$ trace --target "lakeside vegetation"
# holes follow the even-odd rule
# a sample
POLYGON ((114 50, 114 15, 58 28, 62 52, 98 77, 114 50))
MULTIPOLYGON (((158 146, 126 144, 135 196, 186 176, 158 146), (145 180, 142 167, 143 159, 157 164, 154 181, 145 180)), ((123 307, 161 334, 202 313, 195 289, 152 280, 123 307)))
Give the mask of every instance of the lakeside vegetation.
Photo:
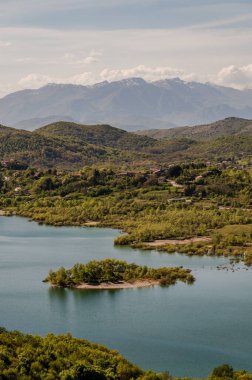
POLYGON ((160 285, 166 286, 173 285, 179 280, 189 284, 193 283, 195 279, 188 269, 164 267, 162 268, 150 268, 146 266, 139 266, 133 263, 129 264, 124 261, 112 259, 106 259, 101 261, 93 260, 86 264, 75 264, 72 268, 66 270, 63 266, 54 272, 50 270, 44 282, 48 282, 52 285, 58 287, 78 287, 78 285, 85 284, 98 285, 102 283, 109 284, 129 283, 133 284, 137 281, 142 281, 147 280, 156 282, 160 285))
POLYGON ((118 228, 126 232, 115 240, 115 244, 131 246, 146 249, 154 249, 145 243, 161 240, 167 241, 157 249, 169 252, 181 252, 190 255, 194 254, 225 255, 238 260, 242 259, 250 266, 252 261, 252 171, 250 161, 245 162, 227 161, 220 163, 197 163, 145 168, 140 168, 130 171, 112 166, 86 167, 76 172, 50 170, 25 169, 12 162, 2 167, 0 174, 0 210, 28 217, 39 222, 57 226, 66 225, 84 226, 95 225, 118 228), (184 240, 197 237, 208 237, 206 241, 182 244, 184 240), (168 239, 182 240, 180 245, 169 244, 168 239))
MULTIPOLYGON (((192 140, 190 136, 164 141, 138 136, 107 126, 91 127, 57 123, 34 132, 18 131, 0 126, 0 214, 15 214, 30 218, 41 223, 57 226, 81 226, 94 225, 121 229, 124 233, 115 239, 115 244, 147 249, 156 249, 169 253, 177 252, 189 255, 225 255, 235 260, 243 260, 247 266, 252 265, 252 179, 251 136, 244 133, 226 137, 221 136, 201 141, 192 140), (156 240, 161 241, 161 245, 151 246, 156 240)), ((116 352, 67 335, 57 336, 51 334, 43 338, 0 329, 0 379, 63 379, 158 380, 172 379, 170 375, 146 372, 129 363, 116 352)), ((121 261, 107 259, 101 262, 93 261, 87 264, 77 264, 71 269, 60 268, 57 272, 50 271, 46 280, 55 286, 75 287, 83 283, 93 284, 131 282, 144 279, 157 281, 162 285, 173 285, 178 279, 191 284, 194 279, 189 270, 178 268, 162 268, 156 269, 138 266, 121 261)), ((235 371, 227 364, 214 370, 209 380, 251 380, 252 376, 244 371, 235 371)))
MULTIPOLYGON (((93 379, 94 380, 170 380, 175 379, 168 373, 156 373, 152 371, 145 371, 130 363, 115 350, 110 350, 103 346, 89 342, 85 340, 72 337, 69 333, 65 335, 59 335, 49 334, 45 337, 30 335, 15 331, 10 332, 0 327, 0 378, 3 380, 69 380, 93 379)), ((243 370, 241 371, 235 371, 230 365, 224 365, 215 368, 208 378, 210 380, 252 380, 252 375, 243 370)))
POLYGON ((226 255, 238 260, 243 259, 247 265, 252 265, 252 190, 251 121, 234 118, 229 118, 210 125, 172 130, 171 140, 159 140, 126 132, 107 125, 89 126, 59 122, 39 129, 34 132, 19 131, 9 128, 1 127, 0 156, 4 159, 0 166, 0 208, 8 213, 13 213, 31 218, 39 222, 57 226, 66 225, 84 226, 89 225, 107 226, 123 230, 125 234, 115 240, 116 245, 128 245, 144 249, 154 249, 146 243, 164 240, 164 244, 157 249, 170 253, 179 252, 191 255, 226 255), (205 241, 188 243, 184 243, 185 239, 193 239, 199 237, 208 237, 205 241), (168 239, 177 239, 182 244, 169 244, 168 239), (32 163, 34 168, 28 167, 32 163))
POLYGON ((5 380, 17 379, 24 380, 33 380, 37 379, 50 380, 79 380, 83 379, 104 380, 128 380, 132 379, 147 380, 164 380, 170 378, 165 375, 159 375, 152 372, 145 372, 130 363, 125 359, 116 351, 107 349, 103 346, 91 343, 85 340, 73 338, 70 334, 57 336, 52 334, 48 335, 44 338, 37 336, 27 335, 16 331, 9 332, 2 328, 0 330, 0 379, 5 380))

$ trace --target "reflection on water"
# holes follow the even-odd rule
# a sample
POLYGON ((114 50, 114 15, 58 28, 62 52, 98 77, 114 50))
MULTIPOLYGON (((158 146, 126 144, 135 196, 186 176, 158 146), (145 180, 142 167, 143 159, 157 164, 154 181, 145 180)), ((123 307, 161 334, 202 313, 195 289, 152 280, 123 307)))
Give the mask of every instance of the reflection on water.
POLYGON ((49 288, 48 293, 50 313, 53 315, 54 313, 58 313, 62 316, 63 314, 65 318, 68 318, 68 311, 69 307, 68 305, 69 297, 69 293, 67 289, 59 288, 49 288))
POLYGON ((217 365, 227 362, 237 368, 243 368, 252 371, 252 333, 251 324, 252 306, 251 295, 252 291, 251 270, 229 271, 216 269, 217 265, 221 266, 228 263, 228 259, 211 257, 189 257, 177 254, 171 255, 165 253, 133 250, 127 247, 120 248, 114 247, 113 240, 119 232, 111 229, 57 228, 29 223, 25 218, 0 218, 0 324, 9 329, 17 329, 31 333, 39 334, 71 332, 73 336, 82 337, 118 350, 130 360, 140 366, 158 371, 167 370, 176 376, 205 376, 217 365), (102 259, 107 257, 121 259, 143 265, 156 267, 169 266, 182 266, 192 268, 197 282, 191 286, 181 283, 168 288, 156 287, 133 289, 92 290, 51 288, 42 281, 50 269, 56 269, 61 266, 71 267, 77 262, 85 263, 93 259, 102 259))
POLYGON ((55 288, 49 287, 48 291, 49 297, 50 300, 54 302, 59 300, 61 302, 66 303, 69 293, 70 292, 66 289, 62 288, 55 288))

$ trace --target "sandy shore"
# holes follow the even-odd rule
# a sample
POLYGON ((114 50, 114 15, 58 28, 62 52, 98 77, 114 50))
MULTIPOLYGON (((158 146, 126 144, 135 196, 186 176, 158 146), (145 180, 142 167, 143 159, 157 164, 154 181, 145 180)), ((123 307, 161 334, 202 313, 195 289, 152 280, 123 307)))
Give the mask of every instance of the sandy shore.
POLYGON ((92 285, 84 283, 79 285, 74 288, 78 289, 90 289, 94 290, 107 289, 120 289, 137 288, 141 288, 153 286, 159 284, 159 281, 155 280, 138 280, 140 281, 136 281, 133 283, 124 283, 126 282, 118 283, 102 283, 98 285, 92 285))
POLYGON ((199 242, 211 242, 211 238, 206 236, 201 236, 203 237, 195 237, 188 239, 176 239, 156 240, 152 242, 149 242, 145 243, 146 245, 155 247, 169 244, 172 245, 178 245, 189 244, 199 242))
POLYGON ((87 221, 89 222, 85 222, 84 225, 85 226, 90 227, 94 227, 99 225, 100 223, 96 221, 87 221))
POLYGON ((5 216, 6 215, 5 211, 1 210, 0 211, 0 216, 5 216))

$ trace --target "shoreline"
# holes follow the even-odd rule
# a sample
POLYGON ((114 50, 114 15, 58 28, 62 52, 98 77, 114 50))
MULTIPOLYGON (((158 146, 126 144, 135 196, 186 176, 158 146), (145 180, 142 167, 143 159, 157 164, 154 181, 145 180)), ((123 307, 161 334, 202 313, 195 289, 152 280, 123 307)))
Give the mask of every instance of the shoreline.
POLYGON ((18 216, 15 211, 10 211, 0 210, 0 217, 3 216, 9 217, 12 216, 18 216))
POLYGON ((75 289, 89 289, 93 290, 118 289, 123 289, 142 288, 149 287, 157 285, 159 285, 159 281, 155 280, 139 280, 132 283, 125 282, 117 283, 101 283, 98 285, 92 285, 84 283, 76 286, 75 289))
MULTIPOLYGON (((182 238, 184 237, 169 239, 157 239, 153 241, 147 241, 134 244, 132 243, 128 243, 127 246, 133 249, 153 250, 160 251, 163 249, 163 252, 171 253, 175 253, 172 247, 177 247, 178 250, 177 253, 182 254, 189 256, 210 256, 216 257, 223 256, 227 257, 231 259, 235 259, 236 257, 245 263, 249 263, 248 266, 252 266, 250 259, 246 260, 239 254, 232 254, 232 252, 222 250, 222 254, 217 254, 211 251, 209 254, 209 246, 211 250, 211 248, 208 244, 212 244, 212 237, 207 235, 203 236, 194 236, 190 238, 182 238), (206 243, 205 248, 206 246, 207 250, 199 252, 185 252, 181 250, 183 246, 186 248, 195 243, 206 243), (171 249, 169 250, 165 249, 167 245, 171 249)), ((119 232, 118 238, 121 232, 127 233, 122 227, 115 224, 103 224, 103 221, 95 221, 89 220, 83 223, 63 223, 59 224, 53 223, 47 223, 43 221, 37 219, 32 216, 24 215, 15 211, 6 209, 8 210, 0 210, 0 216, 7 217, 14 216, 24 218, 35 223, 55 227, 62 227, 99 228, 106 228, 116 230, 119 232)), ((248 244, 242 248, 245 249, 249 247, 248 244)), ((114 244, 119 247, 123 247, 123 245, 114 244)), ((227 227, 233 225, 227 225, 221 228, 227 227)), ((120 288, 128 288, 126 286, 120 288)), ((251 223, 246 225, 252 225, 251 223)), ((140 285, 135 287, 141 287, 140 285)), ((245 226, 241 224, 240 226, 245 226)))
MULTIPOLYGON (((102 290, 124 289, 144 288, 159 285, 161 281, 155 280, 138 280, 132 283, 125 282, 115 283, 102 283, 95 285, 84 283, 82 283, 73 287, 73 289, 102 290)), ((53 288, 58 288, 58 286, 52 285, 50 286, 53 288)))
POLYGON ((88 221, 84 223, 84 226, 87 227, 96 227, 100 225, 100 222, 96 221, 88 221))
POLYGON ((212 240, 212 238, 208 236, 204 236, 200 237, 195 237, 187 239, 171 239, 155 240, 152 242, 145 242, 143 243, 151 247, 157 247, 169 244, 172 245, 178 245, 189 244, 199 242, 209 242, 209 244, 212 240))

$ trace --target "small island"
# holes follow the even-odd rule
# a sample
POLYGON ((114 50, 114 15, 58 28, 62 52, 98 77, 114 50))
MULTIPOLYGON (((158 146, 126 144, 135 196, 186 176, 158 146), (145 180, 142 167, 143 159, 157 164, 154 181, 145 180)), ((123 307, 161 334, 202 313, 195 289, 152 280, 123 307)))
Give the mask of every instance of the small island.
POLYGON ((111 289, 138 288, 156 285, 167 286, 176 284, 177 281, 181 281, 191 285, 196 280, 189 269, 184 269, 181 267, 175 267, 149 268, 146 266, 139 266, 133 263, 128 263, 124 261, 112 259, 104 259, 106 260, 99 261, 93 260, 86 264, 76 264, 70 269, 66 269, 62 267, 55 271, 50 270, 44 281, 50 283, 52 287, 74 288, 85 289, 111 289))

